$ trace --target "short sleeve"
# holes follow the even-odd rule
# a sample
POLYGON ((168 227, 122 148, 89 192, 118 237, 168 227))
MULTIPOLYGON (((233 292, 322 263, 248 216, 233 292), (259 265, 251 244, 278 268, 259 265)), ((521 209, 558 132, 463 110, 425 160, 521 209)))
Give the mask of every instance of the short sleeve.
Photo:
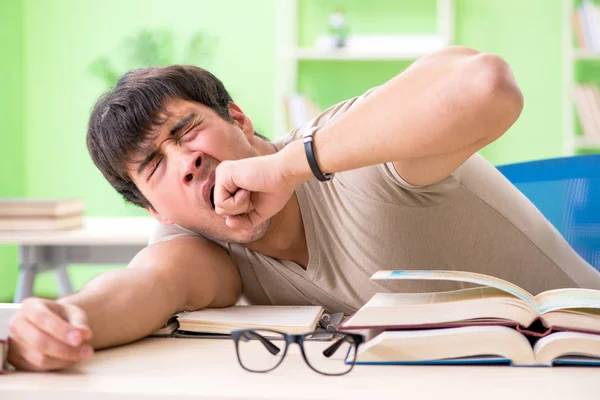
POLYGON ((460 185, 459 171, 456 171, 441 181, 434 184, 423 186, 412 185, 403 179, 394 168, 393 163, 388 163, 369 166, 336 174, 334 179, 335 183, 348 191, 372 200, 409 207, 429 207, 441 204, 454 194, 460 185))

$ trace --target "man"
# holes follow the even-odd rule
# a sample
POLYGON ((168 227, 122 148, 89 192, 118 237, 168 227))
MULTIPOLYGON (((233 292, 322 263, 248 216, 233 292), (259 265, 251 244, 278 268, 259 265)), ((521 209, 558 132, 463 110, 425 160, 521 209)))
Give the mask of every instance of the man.
POLYGON ((450 269, 483 272, 512 281, 533 292, 564 286, 600 287, 597 271, 579 257, 540 213, 493 167, 475 153, 501 136, 519 118, 524 102, 509 66, 500 57, 461 47, 450 47, 422 58, 387 83, 359 97, 334 106, 281 141, 271 144, 255 134, 251 121, 233 101, 219 80, 202 69, 181 66, 136 70, 125 75, 115 89, 99 100, 91 116, 88 133, 88 147, 92 158, 109 182, 129 201, 147 209, 160 223, 150 246, 138 254, 127 269, 111 271, 93 280, 78 293, 58 301, 27 299, 10 325, 10 362, 21 369, 48 370, 64 368, 93 356, 93 350, 136 340, 152 332, 176 311, 233 305, 242 291, 250 302, 262 304, 321 304, 331 310, 353 312, 378 291, 428 291, 458 288, 458 284, 426 282, 377 283, 368 279, 376 269, 450 269))

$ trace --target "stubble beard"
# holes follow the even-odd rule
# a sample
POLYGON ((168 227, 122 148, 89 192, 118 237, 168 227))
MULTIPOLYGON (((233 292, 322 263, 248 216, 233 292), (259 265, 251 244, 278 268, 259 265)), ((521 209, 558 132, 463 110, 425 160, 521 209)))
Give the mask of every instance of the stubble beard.
POLYGON ((243 231, 243 233, 235 232, 229 234, 216 231, 212 229, 203 229, 196 227, 188 227, 181 225, 185 228, 194 232, 214 242, 223 242, 233 244, 238 244, 242 245, 254 243, 263 238, 266 234, 271 223, 271 219, 268 220, 249 231, 243 231))

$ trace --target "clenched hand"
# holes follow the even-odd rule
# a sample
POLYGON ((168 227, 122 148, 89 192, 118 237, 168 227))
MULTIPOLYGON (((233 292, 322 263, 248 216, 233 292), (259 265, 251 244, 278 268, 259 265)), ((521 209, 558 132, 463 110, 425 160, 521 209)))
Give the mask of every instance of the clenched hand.
POLYGON ((274 154, 231 161, 224 161, 216 168, 215 191, 215 211, 226 218, 226 224, 231 228, 248 230, 259 225, 280 211, 285 205, 295 190, 297 184, 287 171, 284 165, 282 152, 274 154))
POLYGON ((47 371, 67 368, 80 361, 90 359, 94 353, 92 346, 86 343, 93 336, 88 324, 85 312, 77 306, 59 303, 55 301, 35 298, 29 298, 23 301, 19 311, 11 320, 9 327, 9 348, 8 361, 18 369, 33 371, 47 371))

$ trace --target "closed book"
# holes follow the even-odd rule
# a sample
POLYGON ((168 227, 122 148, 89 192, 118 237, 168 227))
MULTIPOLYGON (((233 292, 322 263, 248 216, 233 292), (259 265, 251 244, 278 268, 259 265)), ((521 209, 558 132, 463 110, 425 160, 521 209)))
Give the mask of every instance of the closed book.
POLYGON ((151 336, 195 336, 192 334, 229 335, 234 329, 269 329, 291 334, 300 334, 314 331, 324 310, 319 306, 291 306, 269 305, 236 305, 231 307, 221 308, 209 308, 196 311, 179 313, 172 318, 151 336))
POLYGON ((6 373, 4 367, 6 363, 7 356, 8 350, 8 341, 5 339, 0 339, 0 374, 6 373))
POLYGON ((517 366, 587 365, 588 366, 600 366, 600 335, 571 332, 558 332, 537 340, 533 346, 526 336, 513 329, 503 326, 465 326, 455 328, 420 330, 384 331, 360 347, 356 356, 356 364, 441 365, 466 364, 507 364, 517 366))
POLYGON ((0 217, 57 217, 69 215, 80 214, 84 212, 84 200, 79 198, 65 199, 46 199, 24 198, 6 198, 0 200, 0 217))
POLYGON ((66 215, 68 216, 56 217, 0 217, 0 231, 56 231, 79 228, 83 226, 83 215, 66 215))
POLYGON ((430 293, 378 293, 341 325, 340 329, 379 329, 385 331, 360 347, 356 362, 375 363, 478 363, 493 360, 504 360, 516 365, 549 365, 560 363, 600 364, 600 290, 573 288, 549 290, 534 296, 518 286, 501 279, 482 274, 458 271, 378 271, 371 279, 401 279, 458 281, 481 286, 453 291, 430 293))
POLYGON ((5 369, 8 351, 9 340, 8 342, 9 327, 8 329, 9 323, 14 314, 18 312, 20 304, 10 303, 0 303, 0 375, 7 371, 3 370, 5 369))

